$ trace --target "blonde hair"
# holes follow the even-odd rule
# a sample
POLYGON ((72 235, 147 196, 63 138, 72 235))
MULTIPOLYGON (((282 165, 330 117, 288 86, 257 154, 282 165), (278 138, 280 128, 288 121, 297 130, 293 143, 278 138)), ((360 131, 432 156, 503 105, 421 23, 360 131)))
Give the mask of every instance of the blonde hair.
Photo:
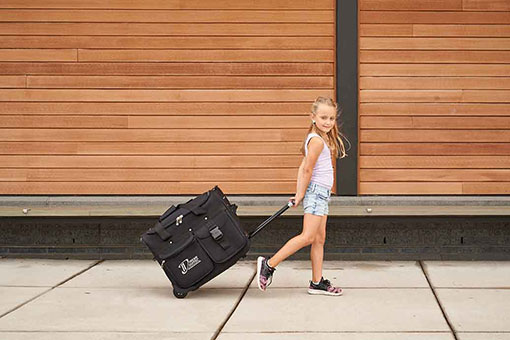
MULTIPOLYGON (((335 158, 343 158, 347 156, 345 147, 341 137, 347 140, 347 138, 341 133, 339 131, 336 120, 333 127, 326 135, 325 140, 332 153, 335 158)), ((329 97, 324 97, 318 96, 312 105, 311 112, 314 114, 316 114, 318 106, 322 104, 335 108, 337 118, 339 117, 342 111, 339 109, 339 105, 329 97)), ((312 122, 308 130, 306 135, 312 132, 316 133, 323 137, 323 133, 319 131, 314 122, 312 122)), ((306 155, 305 151, 306 145, 305 146, 306 136, 304 141, 300 150, 303 155, 306 155)))

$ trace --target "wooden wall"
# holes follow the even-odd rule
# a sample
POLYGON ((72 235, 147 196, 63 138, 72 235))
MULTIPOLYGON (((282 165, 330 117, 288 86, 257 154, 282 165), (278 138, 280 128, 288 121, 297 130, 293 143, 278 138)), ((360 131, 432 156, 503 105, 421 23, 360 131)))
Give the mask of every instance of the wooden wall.
POLYGON ((217 183, 226 193, 294 193, 298 166, 301 160, 299 148, 309 122, 307 116, 312 100, 319 95, 334 96, 335 30, 335 0, 275 0, 153 0, 141 1, 119 0, 104 1, 86 0, 2 0, 0 8, 0 194, 193 194, 208 190, 217 183))
POLYGON ((510 0, 359 0, 360 44, 360 194, 510 194, 510 0))

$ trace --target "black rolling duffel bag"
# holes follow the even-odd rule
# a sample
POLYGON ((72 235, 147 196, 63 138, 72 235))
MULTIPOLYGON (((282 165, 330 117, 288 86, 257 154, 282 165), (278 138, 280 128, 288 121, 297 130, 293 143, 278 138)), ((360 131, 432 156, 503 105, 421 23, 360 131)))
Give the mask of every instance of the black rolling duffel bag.
POLYGON ((142 235, 141 240, 149 248, 169 279, 172 283, 175 297, 184 299, 189 291, 195 290, 233 265, 248 252, 250 245, 250 239, 270 222, 292 206, 290 202, 256 228, 250 235, 244 231, 240 224, 240 220, 236 214, 237 206, 230 203, 219 187, 214 188, 185 203, 170 207, 158 220, 155 225, 142 235))

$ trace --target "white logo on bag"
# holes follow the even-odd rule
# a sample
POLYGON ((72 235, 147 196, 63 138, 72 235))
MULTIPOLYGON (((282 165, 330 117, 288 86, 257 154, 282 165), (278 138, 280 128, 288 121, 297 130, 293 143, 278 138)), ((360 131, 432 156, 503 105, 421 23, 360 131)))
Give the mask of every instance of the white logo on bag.
POLYGON ((178 267, 180 268, 183 275, 186 275, 188 272, 190 270, 201 262, 202 261, 196 256, 191 259, 186 259, 180 263, 178 267))

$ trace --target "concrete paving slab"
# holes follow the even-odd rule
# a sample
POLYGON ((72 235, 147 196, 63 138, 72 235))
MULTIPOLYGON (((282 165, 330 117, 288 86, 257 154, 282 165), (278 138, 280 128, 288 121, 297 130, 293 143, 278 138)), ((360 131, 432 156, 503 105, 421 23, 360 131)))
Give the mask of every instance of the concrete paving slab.
POLYGON ((510 288, 510 262, 496 261, 479 261, 475 262, 471 261, 467 262, 463 261, 425 261, 424 267, 433 287, 450 287, 454 288, 461 287, 507 288, 510 288))
POLYGON ((510 332, 510 290, 498 289, 435 289, 438 297, 455 331, 460 332, 510 332))
MULTIPOLYGON (((149 260, 142 260, 116 261, 106 261, 94 267, 82 274, 65 283, 62 287, 121 288, 165 288, 171 290, 172 285, 157 262, 149 260)), ((249 284, 256 270, 256 268, 253 262, 241 261, 203 286, 199 289, 214 288, 244 288, 249 284)))
POLYGON ((431 291, 427 289, 352 289, 345 291, 343 296, 337 297, 307 295, 306 289, 284 288, 270 288, 265 292, 250 288, 233 315, 224 327, 225 332, 357 332, 448 332, 449 328, 431 291), (320 312, 320 323, 317 317, 313 317, 315 310, 320 312))
POLYGON ((191 293, 184 299, 176 299, 168 289, 124 289, 92 288, 56 288, 27 305, 0 319, 0 330, 7 331, 41 331, 60 332, 64 331, 85 332, 120 332, 124 331, 135 332, 201 332, 208 333, 212 336, 220 324, 225 320, 240 297, 243 290, 239 289, 206 289, 191 293))
POLYGON ((267 340, 336 340, 340 339, 345 340, 454 340, 454 337, 449 333, 346 333, 342 332, 322 333, 311 332, 303 333, 283 333, 280 332, 276 333, 221 333, 217 339, 218 340, 237 340, 241 339, 246 340, 258 340, 262 339, 267 340))
MULTIPOLYGON (((323 268, 323 276, 329 279, 334 284, 346 288, 352 287, 363 288, 378 288, 401 287, 406 288, 411 287, 428 288, 429 286, 421 268, 417 262, 413 261, 369 261, 325 261, 323 268)), ((284 261, 278 266, 274 276, 271 288, 288 287, 298 288, 307 287, 312 275, 310 261, 284 261)), ((256 289, 257 283, 253 280, 251 287, 256 289)))
POLYGON ((53 287, 72 276, 96 263, 98 261, 82 260, 49 260, 27 259, 0 259, 0 271, 3 275, 0 275, 0 286, 23 286, 46 287, 53 287))
POLYGON ((11 310, 21 304, 49 289, 44 287, 0 287, 0 315, 1 315, 11 310))
POLYGON ((211 340, 212 334, 208 333, 160 333, 132 333, 127 331, 125 332, 72 332, 0 332, 0 338, 4 339, 13 340, 85 340, 95 339, 106 340, 178 340, 211 340))
POLYGON ((457 339, 460 340, 510 340, 510 333, 457 333, 457 339))

